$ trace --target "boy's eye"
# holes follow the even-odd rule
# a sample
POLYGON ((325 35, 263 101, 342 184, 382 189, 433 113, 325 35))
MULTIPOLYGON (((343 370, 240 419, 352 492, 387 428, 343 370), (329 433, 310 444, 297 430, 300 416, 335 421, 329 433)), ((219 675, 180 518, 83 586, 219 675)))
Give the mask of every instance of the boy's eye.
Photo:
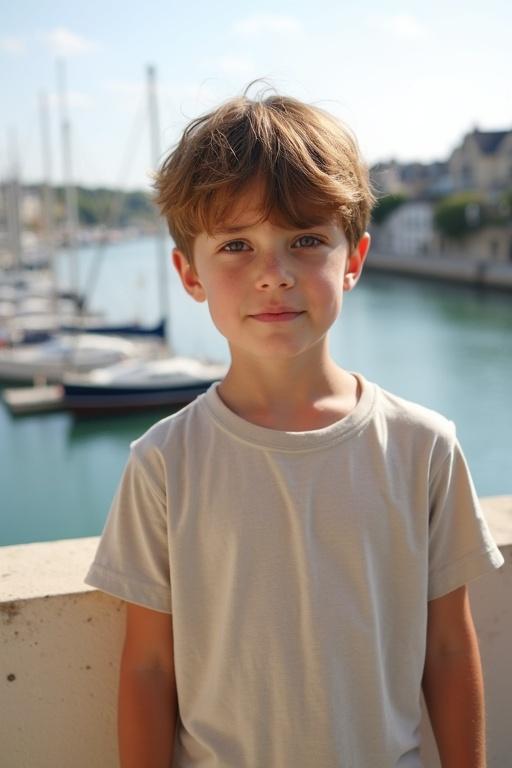
POLYGON ((235 252, 242 251, 248 249, 248 245, 244 241, 237 240, 231 241, 222 246, 222 250, 231 252, 235 252))
POLYGON ((313 235, 303 235, 298 238, 295 242, 295 246, 301 248, 307 248, 314 247, 321 244, 321 240, 313 235))

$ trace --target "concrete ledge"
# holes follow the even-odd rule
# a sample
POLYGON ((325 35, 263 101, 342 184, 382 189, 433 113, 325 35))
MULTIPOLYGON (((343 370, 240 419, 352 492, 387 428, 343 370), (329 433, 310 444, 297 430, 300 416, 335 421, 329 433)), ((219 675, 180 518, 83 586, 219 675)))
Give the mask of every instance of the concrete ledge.
POLYGON ((7 546, 0 548, 0 603, 46 597, 52 595, 79 594, 92 590, 82 581, 95 553, 99 537, 76 539, 7 546))
POLYGON ((485 497, 480 500, 487 521, 493 536, 499 547, 503 546, 512 545, 512 496, 497 496, 495 497, 485 497))
POLYGON ((96 765, 105 768, 117 766, 116 730, 115 714, 118 670, 124 625, 124 607, 122 602, 92 589, 82 582, 99 539, 89 538, 0 548, 0 692, 2 717, 0 723, 1 764, 3 768, 89 768, 96 765))
MULTIPOLYGON (((96 547, 97 537, 0 548, 0 693, 2 702, 0 724, 1 763, 4 768, 53 768, 62 766, 114 768, 117 764, 115 720, 118 670, 124 625, 124 607, 121 601, 98 592, 82 583, 96 547)), ((506 559, 505 567, 470 584, 470 593, 480 645, 486 685, 488 725, 488 768, 505 768, 512 752, 512 732, 509 721, 512 699, 509 677, 510 650, 512 643, 512 497, 483 499, 483 507, 493 533, 506 559)), ((425 768, 437 768, 439 764, 429 728, 428 719, 423 718, 425 768)))

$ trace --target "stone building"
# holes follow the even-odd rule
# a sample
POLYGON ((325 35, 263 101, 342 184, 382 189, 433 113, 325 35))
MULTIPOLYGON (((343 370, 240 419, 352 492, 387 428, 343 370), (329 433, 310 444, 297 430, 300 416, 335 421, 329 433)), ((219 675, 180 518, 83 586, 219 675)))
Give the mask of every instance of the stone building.
POLYGON ((512 130, 494 131, 484 132, 476 129, 464 137, 461 145, 454 150, 448 162, 450 176, 455 191, 463 191, 476 190, 491 194, 512 188, 512 130))
POLYGON ((403 163, 393 160, 385 162, 379 163, 373 166, 370 171, 372 184, 378 196, 390 194, 400 194, 413 199, 427 199, 448 194, 453 190, 449 174, 448 163, 438 161, 430 163, 423 163, 417 162, 403 163))

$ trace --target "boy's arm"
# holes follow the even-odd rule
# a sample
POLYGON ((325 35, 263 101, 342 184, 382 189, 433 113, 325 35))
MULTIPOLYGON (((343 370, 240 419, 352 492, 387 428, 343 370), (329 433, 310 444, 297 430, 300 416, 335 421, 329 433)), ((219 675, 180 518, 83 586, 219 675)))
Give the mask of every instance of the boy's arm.
POLYGON ((440 598, 430 601, 428 605, 427 649, 422 687, 440 757, 442 768, 486 768, 485 748, 485 720, 483 682, 478 644, 471 614, 467 590, 464 586, 440 598))
POLYGON ((177 713, 177 701, 173 652, 172 615, 152 610, 127 603, 125 642, 121 660, 118 705, 118 731, 120 768, 171 768, 177 713))

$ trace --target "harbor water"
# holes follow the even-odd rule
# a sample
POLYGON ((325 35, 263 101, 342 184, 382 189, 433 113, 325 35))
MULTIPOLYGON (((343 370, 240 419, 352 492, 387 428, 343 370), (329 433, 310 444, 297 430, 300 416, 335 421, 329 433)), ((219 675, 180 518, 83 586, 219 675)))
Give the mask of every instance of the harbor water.
MULTIPOLYGON (((512 431, 512 296, 508 293, 366 272, 354 292, 345 296, 342 314, 331 333, 332 356, 348 370, 356 370, 399 395, 435 409, 454 420, 480 496, 512 493, 512 461, 510 443, 512 431)), ((165 414, 165 410, 117 417, 77 420, 67 412, 15 418, 0 404, 0 545, 99 535, 128 453, 129 443, 165 414)), ((91 301, 93 309, 103 310, 112 321, 137 319, 150 323, 158 321, 156 245, 150 239, 119 243, 106 250, 91 301)), ((169 265, 172 340, 176 353, 227 362, 227 346, 210 322, 206 306, 195 304, 183 291, 169 265)), ((96 255, 93 249, 83 249, 79 259, 81 283, 85 285, 96 255)), ((60 281, 64 286, 69 271, 64 254, 59 257, 60 281)))

